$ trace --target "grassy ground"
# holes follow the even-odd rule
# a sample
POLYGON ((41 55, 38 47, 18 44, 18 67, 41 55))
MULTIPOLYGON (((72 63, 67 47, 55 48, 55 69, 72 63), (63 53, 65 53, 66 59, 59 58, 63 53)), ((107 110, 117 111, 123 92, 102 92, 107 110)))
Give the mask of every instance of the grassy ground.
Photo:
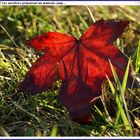
MULTIPOLYGON (((52 90, 33 96, 29 95, 24 97, 22 93, 17 92, 18 83, 23 79, 28 69, 35 60, 39 57, 40 53, 24 45, 25 40, 30 38, 33 36, 44 33, 48 31, 54 31, 71 34, 77 37, 85 31, 94 21, 102 18, 105 19, 126 19, 130 21, 130 24, 120 40, 119 38, 115 43, 126 55, 131 56, 135 72, 138 74, 140 73, 140 20, 140 7, 136 6, 135 7, 129 6, 89 6, 88 8, 85 6, 76 6, 48 7, 42 6, 30 7, 32 6, 23 7, 1 6, 0 9, 0 136, 140 136, 140 89, 126 89, 123 102, 119 107, 121 100, 117 93, 117 85, 120 85, 118 81, 115 85, 110 84, 106 81, 103 85, 103 96, 97 100, 97 102, 93 105, 92 110, 93 121, 91 125, 80 125, 72 121, 68 113, 57 99, 57 95, 60 84, 58 81, 52 90), (118 115, 120 110, 120 115, 118 115)), ((118 87, 123 89, 123 85, 118 87)))

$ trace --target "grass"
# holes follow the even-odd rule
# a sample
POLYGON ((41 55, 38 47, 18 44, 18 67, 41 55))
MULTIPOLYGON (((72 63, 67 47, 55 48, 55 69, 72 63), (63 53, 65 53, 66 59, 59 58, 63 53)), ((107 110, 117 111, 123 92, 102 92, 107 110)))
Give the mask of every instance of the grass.
POLYGON ((109 79, 103 83, 103 94, 92 107, 92 113, 93 121, 91 125, 81 125, 72 121, 67 111, 66 110, 57 99, 58 90, 60 86, 59 80, 50 90, 34 96, 29 95, 25 96, 17 92, 18 85, 25 75, 31 64, 42 54, 24 45, 25 40, 39 34, 42 34, 48 31, 54 31, 71 34, 78 38, 92 23, 101 18, 108 19, 126 19, 130 21, 130 25, 121 38, 114 43, 129 57, 130 57, 136 73, 140 75, 140 39, 139 6, 88 6, 90 7, 82 6, 61 6, 57 7, 33 6, 22 7, 10 6, 1 6, 0 9, 0 80, 0 136, 139 136, 140 134, 140 89, 127 89, 126 86, 128 72, 128 68, 127 66, 126 71, 122 84, 118 79, 112 65, 112 71, 114 75, 115 83, 112 83, 109 79))
POLYGON ((118 111, 117 109, 116 114, 115 127, 117 127, 119 122, 118 122, 120 117, 121 117, 126 130, 133 132, 132 131, 132 126, 130 118, 128 111, 127 104, 126 106, 125 96, 124 96, 125 94, 127 81, 128 79, 129 70, 130 62, 130 58, 124 75, 123 81, 121 86, 121 82, 120 82, 116 72, 112 64, 111 65, 111 61, 110 63, 111 69, 116 83, 118 88, 119 94, 120 95, 116 94, 115 95, 116 90, 113 85, 111 81, 110 81, 108 77, 107 77, 110 87, 111 90, 113 95, 117 97, 115 97, 117 108, 118 106, 118 111), (124 109, 123 107, 124 105, 124 109))

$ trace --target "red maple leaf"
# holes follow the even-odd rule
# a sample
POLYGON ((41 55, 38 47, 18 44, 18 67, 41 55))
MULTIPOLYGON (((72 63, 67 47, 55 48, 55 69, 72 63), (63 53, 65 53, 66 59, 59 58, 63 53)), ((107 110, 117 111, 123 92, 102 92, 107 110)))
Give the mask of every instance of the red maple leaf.
POLYGON ((27 44, 38 50, 43 51, 44 55, 42 56, 35 62, 23 81, 20 86, 20 90, 26 93, 28 92, 34 94, 44 91, 50 88, 56 80, 61 79, 62 83, 61 87, 59 91, 59 97, 61 101, 68 111, 73 119, 79 122, 90 121, 90 113, 91 105, 94 100, 101 95, 102 91, 101 87, 104 80, 106 80, 106 75, 113 80, 113 77, 108 60, 111 61, 120 79, 122 79, 128 60, 126 56, 117 48, 112 44, 122 33, 127 25, 128 25, 128 21, 121 21, 117 22, 113 20, 106 21, 100 20, 95 23, 87 30, 83 36, 77 39, 75 37, 60 33, 54 32, 49 32, 43 35, 38 36, 32 39, 27 41, 27 44))

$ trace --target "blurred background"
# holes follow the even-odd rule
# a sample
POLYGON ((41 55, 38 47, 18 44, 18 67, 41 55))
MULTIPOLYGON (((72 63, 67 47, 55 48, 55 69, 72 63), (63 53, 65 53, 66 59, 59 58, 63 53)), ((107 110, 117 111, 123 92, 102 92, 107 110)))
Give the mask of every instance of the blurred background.
MULTIPOLYGON (((132 58, 132 61, 136 74, 140 74, 140 6, 69 6, 0 6, 0 136, 136 136, 140 135, 140 121, 139 117, 140 113, 140 90, 135 90, 127 91, 126 98, 128 107, 131 113, 130 113, 132 124, 132 132, 125 130, 121 120, 118 126, 114 127, 115 114, 108 109, 113 107, 115 111, 114 99, 109 93, 109 99, 103 104, 101 98, 96 104, 96 108, 93 107, 93 116, 94 120, 92 125, 84 125, 82 126, 73 122, 65 109, 57 99, 58 90, 60 86, 60 82, 58 81, 51 90, 35 96, 23 96, 22 93, 18 93, 17 90, 18 85, 25 75, 31 65, 41 54, 41 53, 30 48, 25 45, 25 40, 33 37, 37 35, 45 33, 49 31, 55 31, 72 35, 78 38, 85 32, 87 28, 97 20, 102 19, 127 20, 131 22, 121 37, 114 44, 119 47, 123 53, 132 58), (108 116, 103 108, 107 106, 111 121, 108 122, 108 116), (100 110, 97 109, 98 105, 100 110)), ((108 88, 105 92, 110 92, 108 88)))

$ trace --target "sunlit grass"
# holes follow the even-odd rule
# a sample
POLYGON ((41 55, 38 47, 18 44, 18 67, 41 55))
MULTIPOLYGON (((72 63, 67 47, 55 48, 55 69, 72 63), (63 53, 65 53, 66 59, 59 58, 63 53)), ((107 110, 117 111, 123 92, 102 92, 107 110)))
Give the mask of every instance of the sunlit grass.
MULTIPOLYGON (((140 8, 131 6, 123 7, 116 6, 112 7, 104 6, 90 6, 88 7, 84 6, 76 7, 72 6, 48 7, 33 6, 25 7, 16 7, 9 6, 5 7, 0 7, 0 61, 0 135, 3 136, 137 136, 140 134, 138 131, 140 128, 140 89, 127 89, 126 86, 129 68, 127 66, 122 84, 118 79, 117 75, 114 70, 111 64, 113 75, 114 73, 115 84, 108 79, 105 83, 103 94, 92 107, 92 113, 93 121, 91 125, 81 125, 73 122, 68 113, 57 98, 59 88, 61 84, 59 80, 49 91, 33 96, 29 95, 24 95, 17 90, 19 82, 21 81, 33 62, 42 54, 24 45, 25 40, 39 34, 42 34, 48 31, 56 31, 70 34, 78 38, 84 33, 87 28, 97 20, 102 18, 107 19, 126 19, 130 21, 130 25, 120 40, 115 42, 120 49, 130 57, 136 73, 139 74, 140 70, 140 43, 139 39, 140 35, 137 31, 140 27, 138 21, 140 8), (107 99, 104 98, 105 95, 109 95, 107 99)), ((128 64, 129 67, 130 62, 128 64)))

